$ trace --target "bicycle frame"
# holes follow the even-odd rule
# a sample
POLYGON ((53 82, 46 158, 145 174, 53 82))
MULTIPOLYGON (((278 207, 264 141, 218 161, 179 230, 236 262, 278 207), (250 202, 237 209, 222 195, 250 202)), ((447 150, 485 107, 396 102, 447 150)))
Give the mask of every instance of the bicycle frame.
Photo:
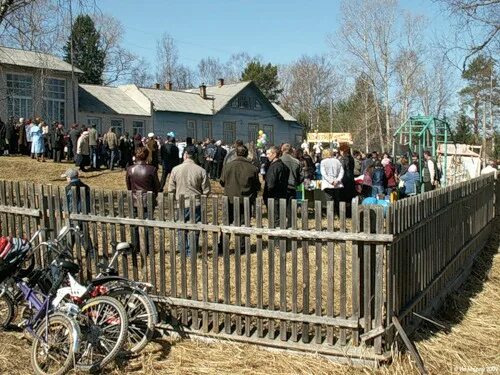
MULTIPOLYGON (((35 332, 37 324, 41 322, 45 318, 45 324, 48 324, 49 313, 51 309, 51 303, 54 300, 49 296, 41 295, 45 298, 43 302, 38 298, 37 293, 22 280, 15 280, 16 284, 22 293, 30 308, 33 308, 36 312, 36 314, 28 320, 24 327, 32 336, 40 339, 35 332)), ((79 312, 77 305, 68 305, 67 312, 75 314, 79 312)), ((73 349, 74 353, 78 351, 79 341, 75 340, 73 349)), ((78 332, 74 330, 74 337, 78 337, 78 332)))

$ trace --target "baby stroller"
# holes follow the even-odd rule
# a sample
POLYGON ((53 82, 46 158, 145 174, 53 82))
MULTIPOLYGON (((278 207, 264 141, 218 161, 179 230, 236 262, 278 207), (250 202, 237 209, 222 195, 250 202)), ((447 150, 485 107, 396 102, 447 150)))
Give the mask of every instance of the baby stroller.
POLYGON ((32 256, 28 256, 31 248, 31 244, 28 240, 21 238, 0 237, 0 283, 17 274, 21 277, 30 273, 34 267, 34 259, 32 256), (27 268, 23 268, 23 263, 29 259, 26 258, 31 258, 27 268), (20 276, 18 272, 22 273, 20 276))

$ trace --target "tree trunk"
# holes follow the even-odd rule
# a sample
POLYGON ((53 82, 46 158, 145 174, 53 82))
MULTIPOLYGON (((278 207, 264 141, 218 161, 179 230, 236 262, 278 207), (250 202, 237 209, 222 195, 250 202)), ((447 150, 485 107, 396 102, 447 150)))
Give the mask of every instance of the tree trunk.
POLYGON ((476 96, 474 100, 474 117, 473 126, 474 134, 477 136, 479 136, 479 105, 480 107, 479 97, 476 96))
POLYGON ((368 120, 368 96, 369 98, 368 92, 365 92, 364 97, 364 117, 365 137, 365 153, 369 153, 369 139, 368 120))
POLYGON ((493 102, 492 94, 493 96, 493 69, 491 70, 490 79, 489 102, 489 111, 490 123, 492 134, 492 146, 491 148, 492 156, 494 156, 495 150, 495 130, 494 126, 493 109, 492 100, 493 102))

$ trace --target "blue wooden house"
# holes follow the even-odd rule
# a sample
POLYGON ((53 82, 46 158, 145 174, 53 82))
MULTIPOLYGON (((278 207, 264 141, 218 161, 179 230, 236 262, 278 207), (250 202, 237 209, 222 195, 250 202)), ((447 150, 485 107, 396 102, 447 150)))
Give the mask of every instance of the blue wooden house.
POLYGON ((237 139, 247 142, 256 140, 260 129, 267 134, 269 144, 279 144, 285 142, 300 145, 303 135, 303 129, 294 118, 276 104, 269 101, 253 82, 249 81, 226 85, 221 78, 216 86, 201 86, 197 89, 178 91, 172 90, 171 83, 162 88, 158 85, 154 88, 140 88, 134 85, 126 85, 115 87, 80 85, 79 104, 79 121, 84 124, 98 122, 103 133, 112 125, 123 124, 117 131, 127 131, 131 134, 140 133, 144 135, 151 132, 163 137, 170 132, 174 132, 178 140, 184 140, 187 136, 199 141, 208 137, 230 143, 237 139), (136 105, 122 105, 134 101, 136 105), (142 129, 137 125, 141 123, 144 125, 142 129))

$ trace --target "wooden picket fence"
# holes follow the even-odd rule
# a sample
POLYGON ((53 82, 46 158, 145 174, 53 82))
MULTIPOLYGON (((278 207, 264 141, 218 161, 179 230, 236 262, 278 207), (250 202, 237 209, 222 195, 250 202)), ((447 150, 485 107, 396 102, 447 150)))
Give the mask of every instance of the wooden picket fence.
POLYGON ((418 324, 413 313, 428 313, 464 274, 462 270, 470 265, 488 237, 495 214, 495 193, 498 201, 498 186, 491 175, 397 202, 385 212, 378 206, 361 206, 355 199, 350 210, 343 203, 336 213, 332 203, 314 202, 314 210, 306 202, 291 201, 289 222, 286 216, 286 202, 282 200, 276 213, 272 201, 266 206, 260 198, 253 207, 247 199, 231 206, 226 196, 203 197, 199 200, 175 200, 173 195, 159 194, 155 202, 150 192, 146 204, 134 208, 131 192, 92 190, 89 208, 82 199, 81 213, 67 205, 64 187, 5 181, 0 181, 0 217, 3 235, 18 235, 32 233, 39 227, 55 229, 47 234, 52 237, 65 224, 79 225, 85 234, 82 240, 77 239, 74 254, 80 265, 80 279, 85 280, 96 275, 99 260, 111 258, 113 242, 122 241, 134 242, 138 251, 119 260, 117 266, 121 274, 134 279, 151 282, 154 286, 153 294, 161 309, 169 312, 161 327, 189 334, 323 354, 342 362, 372 364, 390 359, 394 335, 392 317, 397 316, 407 330, 418 324), (280 228, 274 228, 275 218, 279 218, 280 228), (233 216, 228 210, 234 206, 233 216), (189 243, 190 255, 185 251, 189 243))
POLYGON ((457 289, 469 274, 474 260, 490 236, 496 217, 500 217, 500 184, 493 174, 488 175, 399 201, 392 205, 387 220, 388 233, 395 235, 387 256, 388 263, 387 274, 387 308, 386 325, 393 335, 391 321, 393 316, 397 317, 407 332, 413 331, 421 322, 421 316, 427 317, 440 306, 446 296, 452 291, 457 289))

